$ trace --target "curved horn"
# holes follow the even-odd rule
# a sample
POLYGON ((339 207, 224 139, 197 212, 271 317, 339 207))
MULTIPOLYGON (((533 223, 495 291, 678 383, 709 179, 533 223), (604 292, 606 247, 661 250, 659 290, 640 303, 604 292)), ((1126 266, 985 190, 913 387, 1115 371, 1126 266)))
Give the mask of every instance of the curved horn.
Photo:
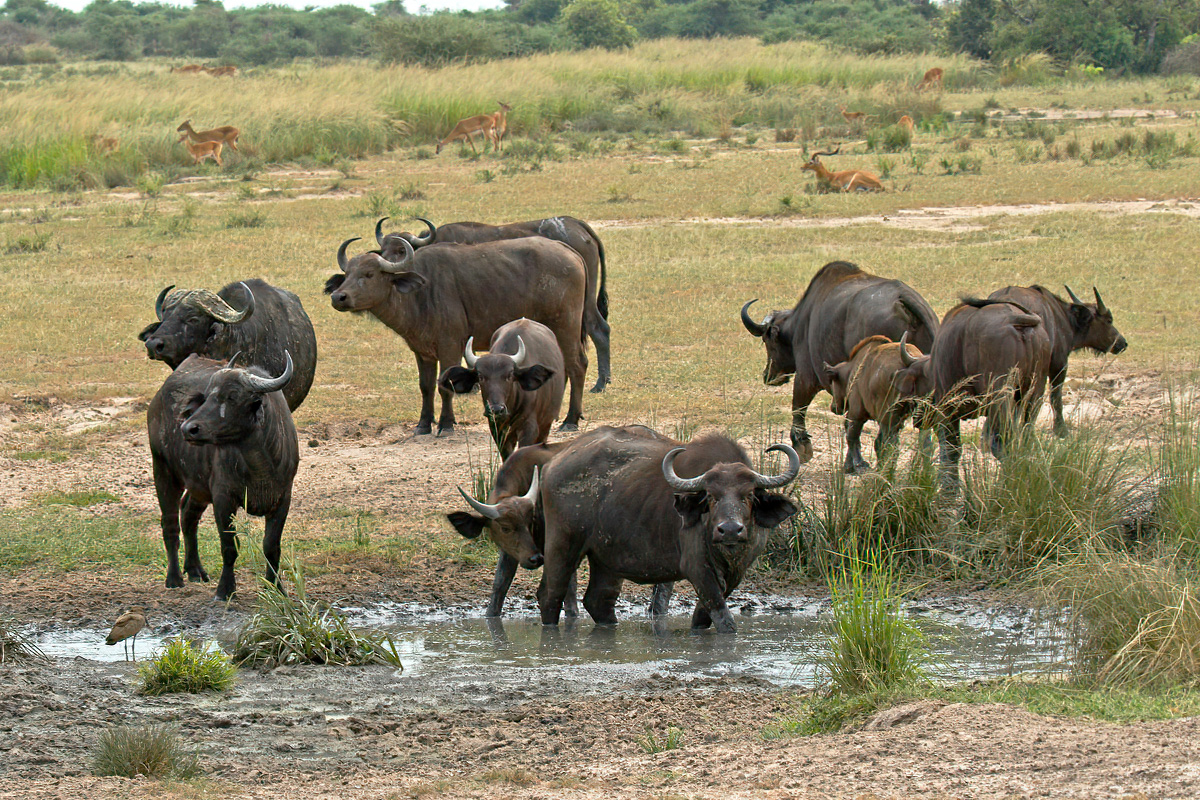
POLYGON ((518 350, 516 354, 512 356, 514 363, 517 368, 521 367, 526 357, 526 349, 522 338, 518 334, 517 338, 518 344, 518 350))
POLYGON ((375 238, 380 247, 384 247, 384 236, 382 232, 382 226, 385 221, 389 219, 389 217, 383 217, 378 220, 375 227, 375 238))
POLYGON ((522 498, 536 504, 537 497, 540 484, 540 468, 535 466, 533 473, 530 488, 522 498))
POLYGON ((242 351, 239 350, 234 354, 226 364, 224 368, 227 369, 233 368, 237 359, 241 356, 242 351))
POLYGON ((748 307, 758 300, 754 299, 744 304, 741 310, 741 319, 743 324, 750 333, 760 339, 765 333, 765 327, 752 320, 748 313, 748 307))
POLYGON ((414 217, 418 220, 425 224, 428 229, 427 233, 423 236, 417 238, 424 244, 432 243, 435 239, 437 234, 437 227, 431 222, 429 220, 422 217, 414 217))
POLYGON ((464 350, 464 358, 468 368, 475 369, 478 358, 473 351, 473 336, 467 340, 464 350))
POLYGON ((1101 312, 1105 311, 1106 307, 1095 286, 1093 289, 1097 305, 1097 310, 1101 312))
POLYGON ((415 251, 411 244, 404 238, 399 239, 405 251, 405 256, 399 261, 394 262, 386 260, 380 255, 380 260, 382 263, 381 270, 388 273, 393 274, 399 273, 405 271, 411 266, 415 251))
POLYGON ((789 467, 782 473, 775 476, 765 476, 754 472, 756 486, 765 489, 781 487, 791 482, 798 474, 801 462, 799 456, 791 446, 781 443, 777 443, 767 448, 765 452, 777 451, 785 453, 789 460, 789 467))
POLYGON ((501 513, 498 505, 490 505, 479 501, 462 490, 461 487, 457 487, 459 492, 470 506, 486 518, 493 520, 498 519, 501 513))
POLYGON ((1064 287, 1072 303, 1079 305, 1083 305, 1086 303, 1076 296, 1076 295, 1070 287, 1064 284, 1064 287))
POLYGON ((349 244, 350 244, 361 239, 361 237, 355 237, 345 240, 339 247, 337 253, 337 260, 340 268, 343 272, 347 272, 347 265, 346 250, 349 244))
POLYGON ((281 390, 291 380, 293 373, 293 362, 289 352, 285 350, 286 365, 282 374, 276 378, 264 378, 249 372, 243 373, 243 380, 245 384, 253 393, 267 393, 281 390))
POLYGON ((704 490, 703 476, 690 479, 679 478, 674 471, 673 464, 676 457, 686 449, 683 447, 678 447, 667 453, 662 461, 662 472, 669 486, 676 492, 692 492, 704 490))
POLYGON ((243 282, 241 285, 248 295, 248 302, 246 308, 241 311, 234 309, 231 305, 218 295, 208 290, 203 289, 190 291, 181 302, 206 314, 218 321, 227 324, 233 324, 240 323, 253 313, 254 307, 253 296, 243 282))
POLYGON ((155 310, 157 318, 161 321, 163 318, 163 305, 166 298, 169 293, 174 287, 174 285, 170 285, 163 289, 158 296, 155 305, 155 310))
POLYGON ((840 151, 840 144, 834 150, 830 151, 822 151, 813 153, 812 156, 826 156, 837 155, 840 151))
POLYGON ((900 360, 904 367, 910 367, 917 360, 907 352, 907 341, 908 331, 905 331, 899 343, 900 347, 900 360))

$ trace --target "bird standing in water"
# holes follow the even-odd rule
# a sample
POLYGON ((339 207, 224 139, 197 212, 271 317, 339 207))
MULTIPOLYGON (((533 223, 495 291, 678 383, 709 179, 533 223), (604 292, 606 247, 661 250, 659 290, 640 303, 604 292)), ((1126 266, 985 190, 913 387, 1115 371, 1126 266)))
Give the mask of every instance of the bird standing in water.
MULTIPOLYGON (((110 646, 128 639, 132 638, 132 643, 133 660, 136 661, 136 635, 146 626, 146 619, 143 606, 134 606, 118 618, 106 639, 106 644, 110 646)), ((128 661, 130 655, 130 648, 127 644, 125 656, 128 661)))

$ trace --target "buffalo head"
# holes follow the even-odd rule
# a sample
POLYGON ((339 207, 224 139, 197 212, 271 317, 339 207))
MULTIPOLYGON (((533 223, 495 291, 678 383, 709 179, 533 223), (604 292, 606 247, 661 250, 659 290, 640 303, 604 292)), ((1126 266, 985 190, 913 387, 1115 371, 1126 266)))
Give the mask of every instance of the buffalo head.
POLYGON ((282 374, 274 378, 266 377, 252 370, 233 367, 239 353, 235 355, 225 367, 215 373, 203 391, 197 392, 187 399, 180 426, 184 439, 193 444, 232 444, 245 441, 261 423, 261 408, 264 394, 281 390, 290 381, 293 374, 293 363, 289 352, 285 351, 286 364, 282 374))
POLYGON ((331 276, 326 282, 324 292, 331 295, 332 306, 339 311, 368 311, 384 304, 390 299, 393 290, 408 293, 425 285, 428 281, 423 275, 409 270, 413 266, 415 250, 405 240, 399 240, 405 251, 405 256, 399 261, 391 261, 383 257, 379 251, 370 251, 347 260, 346 251, 349 244, 360 239, 356 237, 342 242, 337 252, 337 260, 342 273, 331 276))
POLYGON ((1113 316, 1111 310, 1106 307, 1097 289, 1093 287, 1096 302, 1093 304, 1085 303, 1075 295, 1069 286, 1064 286, 1071 300, 1069 313, 1074 330, 1076 347, 1086 347, 1098 354, 1112 353, 1119 354, 1127 348, 1127 341, 1113 325, 1113 316))
POLYGON ((390 218, 384 217, 377 221, 375 229, 375 237, 380 250, 380 254, 387 260, 393 261, 402 259, 405 254, 401 241, 405 241, 414 249, 436 242, 437 228, 433 223, 424 218, 416 217, 419 221, 425 224, 428 230, 423 236, 417 236, 407 232, 401 232, 384 235, 382 231, 383 223, 390 218))
POLYGON ((741 316, 743 324, 752 335, 762 339, 767 351, 767 364, 764 370, 763 379, 767 385, 778 386, 786 383, 789 377, 795 373, 796 368, 792 340, 782 331, 782 324, 790 314, 790 311, 779 311, 770 313, 758 324, 749 316, 748 309, 757 299, 748 302, 742 307, 741 316))
POLYGON ((907 347, 907 332, 901 337, 899 352, 902 368, 895 373, 892 380, 893 385, 901 397, 926 397, 932 395, 934 390, 934 379, 931 355, 915 356, 907 347))
POLYGON ((470 393, 478 384, 483 395, 485 414, 498 421, 507 417, 519 390, 532 392, 539 388, 553 375, 553 371, 540 364, 525 366, 526 352, 523 340, 517 335, 518 349, 515 355, 491 352, 477 357, 473 351, 473 337, 468 340, 463 354, 468 367, 455 366, 446 370, 439 379, 439 386, 456 394, 470 393))
POLYGON ((752 524, 764 528, 774 528, 797 512, 797 507, 784 496, 766 490, 783 486, 793 481, 800 469, 800 458, 794 449, 785 444, 774 444, 767 451, 782 451, 788 456, 789 466, 782 474, 765 477, 741 462, 717 463, 702 475, 688 479, 679 478, 674 471, 674 460, 685 448, 675 448, 666 454, 662 463, 663 475, 674 493, 674 504, 683 521, 684 528, 703 527, 713 545, 732 547, 749 544, 752 524))
POLYGON ((480 516, 473 515, 466 512, 453 512, 447 515, 450 522, 460 534, 473 540, 486 530, 498 548, 513 557, 526 569, 535 569, 543 565, 544 557, 536 545, 531 530, 535 520, 538 493, 540 482, 539 469, 535 467, 530 487, 524 495, 504 497, 494 504, 484 503, 470 496, 460 488, 458 490, 465 500, 480 516))
POLYGON ((244 307, 240 312, 219 296, 208 290, 174 290, 174 286, 168 286, 161 291, 155 303, 157 322, 146 327, 137 337, 145 343, 149 358, 166 362, 174 370, 191 354, 206 352, 207 345, 215 339, 225 325, 241 324, 254 313, 255 303, 254 296, 245 283, 241 283, 244 299, 244 307))

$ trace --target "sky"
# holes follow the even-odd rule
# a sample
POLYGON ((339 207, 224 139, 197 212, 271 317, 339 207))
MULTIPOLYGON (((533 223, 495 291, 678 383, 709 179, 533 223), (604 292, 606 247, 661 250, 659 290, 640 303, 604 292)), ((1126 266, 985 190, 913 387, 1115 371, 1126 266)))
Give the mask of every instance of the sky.
MULTIPOLYGON (((412 13, 419 12, 423 5, 430 11, 446 9, 451 10, 479 10, 489 8, 498 8, 504 5, 503 0, 405 0, 405 8, 412 13)), ((272 0, 271 4, 291 7, 301 9, 309 6, 320 7, 329 7, 339 5, 353 5, 368 9, 380 0, 272 0)), ((90 4, 91 0, 50 0, 50 4, 78 12, 90 4)), ((261 0, 223 0, 223 5, 228 9, 257 6, 267 4, 261 0)), ((155 0, 164 4, 189 7, 193 4, 188 0, 155 0)))

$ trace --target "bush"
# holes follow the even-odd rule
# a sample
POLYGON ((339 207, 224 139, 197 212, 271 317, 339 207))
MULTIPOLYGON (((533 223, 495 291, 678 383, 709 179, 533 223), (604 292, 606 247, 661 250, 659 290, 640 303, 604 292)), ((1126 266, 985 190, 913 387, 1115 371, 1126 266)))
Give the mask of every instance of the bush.
POLYGON ((1171 49, 1164 58, 1161 67, 1161 72, 1168 75, 1181 74, 1200 75, 1200 41, 1194 41, 1181 44, 1171 49))
POLYGON ((377 58, 386 63, 419 64, 425 66, 439 66, 458 61, 485 61, 500 55, 495 40, 484 23, 476 19, 445 13, 436 13, 431 15, 399 18, 391 17, 376 20, 372 29, 373 50, 377 58))
POLYGON ((5 617, 0 617, 0 664, 41 659, 45 657, 43 653, 30 637, 20 631, 15 620, 5 617))
POLYGON ((139 667, 140 691, 145 694, 154 696, 171 693, 224 692, 232 686, 236 669, 226 654, 218 648, 195 642, 184 637, 179 637, 168 642, 160 653, 139 667))
POLYGON ((251 210, 236 212, 227 217, 224 224, 226 228, 256 228, 261 227, 267 224, 269 220, 268 215, 260 209, 253 209, 251 210))
POLYGON ((881 147, 886 152, 898 152, 907 149, 911 146, 912 135, 907 128, 895 124, 884 129, 882 133, 881 147))
POLYGON ((562 12, 563 24, 573 40, 584 48, 599 47, 612 50, 631 46, 636 38, 637 32, 626 20, 619 5, 613 0, 574 0, 562 12))
POLYGON ((195 755, 185 751, 179 737, 178 727, 173 725, 140 725, 119 727, 103 732, 93 752, 92 775, 132 778, 138 776, 158 778, 190 779, 198 774, 198 761, 195 755))

